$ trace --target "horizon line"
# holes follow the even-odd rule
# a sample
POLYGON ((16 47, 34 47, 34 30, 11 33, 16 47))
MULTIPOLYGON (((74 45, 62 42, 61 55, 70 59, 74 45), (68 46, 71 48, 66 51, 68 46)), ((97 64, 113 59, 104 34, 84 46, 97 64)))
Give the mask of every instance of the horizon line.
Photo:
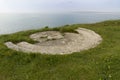
POLYGON ((90 10, 92 11, 56 11, 58 12, 54 11, 49 11, 37 12, 0 12, 0 14, 9 13, 70 13, 68 12, 75 13, 85 12, 88 13, 86 12, 91 13, 120 13, 120 11, 94 11, 90 10))

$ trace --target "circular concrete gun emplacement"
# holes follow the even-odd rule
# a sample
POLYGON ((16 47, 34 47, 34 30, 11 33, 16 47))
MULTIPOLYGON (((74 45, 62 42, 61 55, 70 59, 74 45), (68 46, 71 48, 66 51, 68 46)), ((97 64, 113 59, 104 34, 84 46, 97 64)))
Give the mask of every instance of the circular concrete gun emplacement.
POLYGON ((26 42, 20 42, 16 44, 15 44, 11 42, 6 42, 5 44, 8 48, 18 51, 26 52, 29 53, 29 52, 33 53, 50 54, 69 54, 75 52, 79 52, 84 50, 88 50, 88 49, 96 47, 97 45, 101 43, 102 39, 100 35, 99 35, 93 31, 88 29, 83 28, 79 28, 74 31, 76 31, 79 33, 71 33, 67 32, 65 33, 61 33, 57 31, 50 31, 40 32, 30 35, 30 38, 34 40, 35 41, 37 41, 37 43, 33 44, 26 42))

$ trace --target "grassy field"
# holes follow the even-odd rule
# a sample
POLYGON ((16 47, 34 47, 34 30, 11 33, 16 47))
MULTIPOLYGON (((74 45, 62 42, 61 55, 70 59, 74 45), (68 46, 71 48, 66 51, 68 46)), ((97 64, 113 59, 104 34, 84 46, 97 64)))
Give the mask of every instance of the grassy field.
POLYGON ((48 27, 41 29, 36 30, 22 31, 17 33, 6 35, 1 35, 0 38, 0 80, 120 80, 120 20, 115 20, 111 21, 106 21, 98 23, 92 24, 80 24, 66 25, 61 27, 53 28, 48 28, 48 27), (93 30, 102 36, 103 40, 102 43, 95 48, 85 51, 80 52, 76 52, 72 54, 66 55, 43 55, 34 53, 30 54, 22 53, 24 52, 19 52, 12 50, 8 49, 4 44, 4 42, 9 41, 11 41, 15 43, 22 41, 26 41, 32 43, 36 43, 30 39, 29 36, 31 34, 39 31, 54 30, 55 30, 63 32, 74 32, 74 28, 75 29, 79 27, 85 28, 93 30))

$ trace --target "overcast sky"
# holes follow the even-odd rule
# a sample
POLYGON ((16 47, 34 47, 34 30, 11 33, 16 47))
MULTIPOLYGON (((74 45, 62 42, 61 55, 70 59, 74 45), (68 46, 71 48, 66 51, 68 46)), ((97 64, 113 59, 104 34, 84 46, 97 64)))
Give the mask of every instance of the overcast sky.
POLYGON ((1 14, 3 12, 19 12, 17 13, 22 12, 62 12, 77 11, 91 11, 106 12, 120 12, 120 0, 0 0, 0 10, 1 14))

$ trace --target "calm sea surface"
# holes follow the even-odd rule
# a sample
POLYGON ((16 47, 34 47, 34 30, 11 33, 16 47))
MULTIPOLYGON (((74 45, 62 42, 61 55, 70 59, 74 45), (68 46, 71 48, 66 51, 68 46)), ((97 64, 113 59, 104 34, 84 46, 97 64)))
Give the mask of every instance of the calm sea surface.
POLYGON ((120 19, 120 13, 99 13, 85 12, 81 12, 79 13, 62 13, 54 14, 56 13, 52 14, 53 13, 49 14, 0 14, 0 34, 4 34, 11 33, 24 30, 35 29, 40 28, 45 26, 54 27, 60 26, 68 24, 89 23, 93 23, 102 21, 107 20, 116 19, 120 19))

